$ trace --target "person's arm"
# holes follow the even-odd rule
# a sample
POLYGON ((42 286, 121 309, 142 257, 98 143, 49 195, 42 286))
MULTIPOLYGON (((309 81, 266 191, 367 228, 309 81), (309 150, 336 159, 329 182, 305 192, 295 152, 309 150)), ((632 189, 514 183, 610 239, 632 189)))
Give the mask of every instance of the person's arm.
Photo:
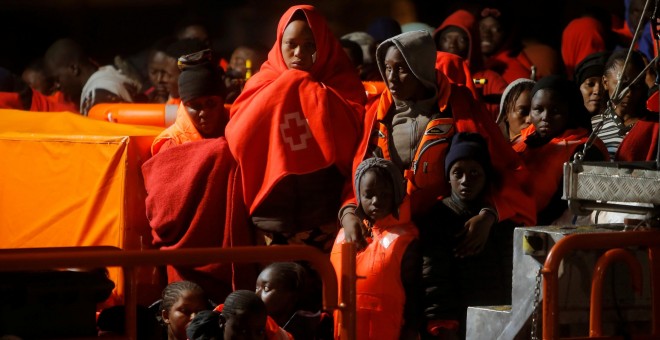
POLYGON ((355 242, 358 251, 363 250, 367 246, 367 242, 364 236, 363 224, 359 217, 355 213, 356 205, 352 203, 348 203, 341 208, 338 216, 340 224, 344 228, 345 242, 355 242))
POLYGON ((460 244, 458 244, 454 252, 457 257, 473 256, 478 254, 483 250, 488 239, 491 227, 498 221, 498 215, 495 209, 491 207, 485 207, 475 216, 471 218, 465 223, 464 228, 456 237, 460 237, 464 234, 464 237, 460 244))
POLYGON ((408 246, 402 258, 401 267, 401 279, 406 297, 403 312, 403 323, 400 335, 400 339, 406 339, 416 340, 419 336, 419 328, 422 322, 423 314, 423 295, 424 297, 422 278, 422 268, 423 264, 422 257, 421 245, 419 240, 415 239, 408 246))

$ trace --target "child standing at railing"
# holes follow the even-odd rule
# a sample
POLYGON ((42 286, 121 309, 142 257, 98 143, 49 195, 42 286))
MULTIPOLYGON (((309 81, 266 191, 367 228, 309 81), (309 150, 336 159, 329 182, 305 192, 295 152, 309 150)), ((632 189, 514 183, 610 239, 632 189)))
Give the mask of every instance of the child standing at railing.
MULTIPOLYGON (((358 277, 363 277, 356 283, 357 329, 357 339, 417 339, 419 326, 421 319, 421 280, 422 266, 417 227, 411 222, 408 200, 404 201, 405 193, 405 183, 401 172, 393 162, 380 158, 370 158, 365 160, 357 167, 354 185, 357 203, 354 213, 363 220, 369 232, 367 248, 357 254, 356 269, 358 277)), ((345 238, 344 229, 340 229, 331 253, 331 260, 337 272, 341 274, 341 246, 345 238)))

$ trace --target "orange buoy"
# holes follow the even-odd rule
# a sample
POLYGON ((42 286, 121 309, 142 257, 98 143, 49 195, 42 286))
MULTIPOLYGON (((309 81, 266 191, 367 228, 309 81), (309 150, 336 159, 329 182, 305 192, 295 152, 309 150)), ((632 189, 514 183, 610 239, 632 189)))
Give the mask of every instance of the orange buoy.
POLYGON ((174 104, 155 104, 133 103, 101 103, 93 106, 88 113, 89 118, 116 123, 138 125, 146 125, 163 127, 167 127, 171 125, 175 122, 178 105, 174 104))

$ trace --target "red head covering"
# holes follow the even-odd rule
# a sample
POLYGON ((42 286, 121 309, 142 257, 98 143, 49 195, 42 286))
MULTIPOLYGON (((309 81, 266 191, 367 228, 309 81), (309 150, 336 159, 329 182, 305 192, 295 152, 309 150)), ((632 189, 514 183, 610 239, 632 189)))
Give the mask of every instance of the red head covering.
POLYGON ((306 174, 335 165, 348 180, 344 192, 352 197, 351 173, 354 154, 362 136, 362 124, 366 99, 365 90, 354 68, 337 39, 333 36, 324 19, 312 6, 303 5, 290 7, 279 21, 276 41, 260 71, 248 80, 243 91, 232 105, 230 118, 225 135, 231 150, 241 169, 245 203, 251 214, 278 181, 288 174, 306 174), (317 59, 309 72, 287 68, 282 55, 281 47, 283 32, 296 11, 301 11, 306 17, 315 39, 317 59))
POLYGON ((276 42, 269 52, 267 61, 263 63, 261 69, 246 83, 241 95, 236 100, 233 105, 232 116, 236 110, 242 103, 244 99, 250 97, 256 91, 267 85, 288 69, 282 55, 282 39, 283 33, 296 11, 302 11, 306 17, 313 34, 317 48, 316 59, 310 71, 313 78, 336 91, 346 100, 363 106, 365 101, 364 89, 358 76, 348 76, 356 73, 353 65, 348 58, 340 43, 330 30, 324 17, 312 5, 297 5, 289 8, 282 16, 278 24, 276 42))
POLYGON ((461 57, 451 53, 438 51, 436 61, 436 70, 445 76, 449 81, 449 83, 455 84, 466 87, 469 89, 475 99, 479 98, 476 89, 472 80, 472 75, 466 61, 461 57))
POLYGON ((602 25, 598 20, 590 17, 582 17, 572 20, 565 28, 562 35, 561 53, 565 65, 567 74, 569 79, 573 79, 575 68, 577 64, 590 54, 597 52, 605 51, 605 42, 603 36, 604 31, 602 25))
POLYGON ((26 110, 20 98, 19 93, 15 92, 0 92, 0 108, 5 109, 11 109, 26 110))
POLYGON ((470 68, 473 72, 476 71, 481 70, 483 64, 480 39, 480 35, 478 29, 478 24, 474 15, 465 10, 458 10, 446 18, 440 26, 434 31, 433 36, 435 40, 443 30, 449 26, 454 26, 459 28, 466 32, 469 41, 468 46, 468 51, 467 60, 470 68))

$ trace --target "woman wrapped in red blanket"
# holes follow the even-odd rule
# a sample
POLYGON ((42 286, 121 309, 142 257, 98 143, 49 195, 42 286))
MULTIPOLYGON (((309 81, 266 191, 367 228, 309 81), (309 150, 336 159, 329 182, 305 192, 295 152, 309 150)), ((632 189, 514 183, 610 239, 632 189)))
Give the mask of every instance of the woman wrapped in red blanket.
POLYGON ((243 91, 235 101, 230 112, 230 120, 225 133, 230 148, 240 168, 245 203, 252 223, 267 236, 266 243, 304 243, 329 251, 337 231, 336 214, 342 202, 353 198, 351 181, 353 159, 362 134, 362 123, 366 98, 360 79, 338 40, 332 34, 321 14, 312 6, 303 5, 290 7, 280 19, 277 30, 277 39, 260 71, 247 81, 243 91))

